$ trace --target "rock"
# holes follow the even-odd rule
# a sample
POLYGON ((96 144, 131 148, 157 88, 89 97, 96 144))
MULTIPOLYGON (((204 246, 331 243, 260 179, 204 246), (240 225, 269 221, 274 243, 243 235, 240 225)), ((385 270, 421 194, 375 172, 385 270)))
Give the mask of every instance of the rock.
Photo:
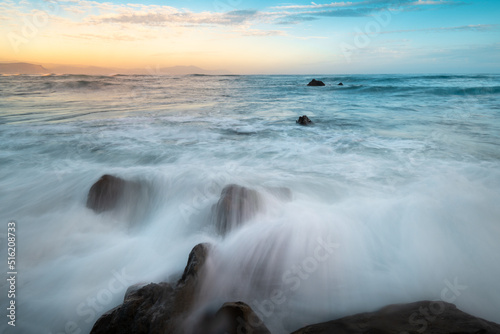
POLYGON ((163 333, 172 327, 170 316, 172 309, 172 302, 174 294, 174 290, 170 284, 166 283, 161 283, 157 284, 151 283, 128 294, 124 300, 123 304, 109 311, 100 317, 94 325, 90 334, 116 334, 135 333, 140 334, 159 333, 163 333))
POLYGON ((189 255, 187 264, 181 278, 177 283, 175 294, 173 302, 174 306, 172 313, 172 316, 176 316, 181 321, 194 304, 202 283, 203 279, 201 272, 206 261, 211 247, 207 242, 202 244, 199 244, 193 248, 189 255))
POLYGON ((208 256, 208 253, 211 246, 207 243, 203 243, 195 246, 190 253, 188 258, 188 262, 186 266, 183 274, 181 278, 177 284, 186 283, 190 279, 197 279, 198 275, 208 256))
POLYGON ((150 207, 152 203, 151 198, 152 189, 146 183, 126 180, 118 177, 105 174, 98 181, 94 183, 88 192, 86 206, 91 209, 96 213, 111 211, 120 216, 120 221, 126 222, 131 227, 143 223, 144 217, 151 213, 150 207))
POLYGON ((313 122, 305 115, 301 116, 300 116, 298 120, 295 122, 301 125, 307 125, 313 122))
POLYGON ((164 282, 156 284, 152 283, 144 286, 134 285, 128 289, 122 304, 101 316, 93 326, 90 334, 140 334, 173 333, 182 332, 182 325, 186 317, 193 306, 202 276, 201 271, 209 253, 210 245, 206 244, 199 244, 193 248, 189 256, 187 264, 182 277, 175 286, 164 282))
POLYGON ((122 198, 126 185, 126 181, 118 177, 105 174, 98 181, 93 184, 88 193, 86 206, 98 213, 110 210, 116 207, 118 202, 122 198))
POLYGON ((262 206, 262 201, 260 196, 257 191, 244 187, 235 184, 231 184, 223 188, 220 198, 217 204, 212 207, 213 215, 215 218, 215 224, 218 231, 223 236, 233 229, 254 217, 254 216, 262 206))
POLYGON ((343 86, 343 83, 341 82, 337 85, 342 86, 343 86))
POLYGON ((383 308, 375 312, 359 314, 328 322, 308 326, 291 333, 294 334, 325 334, 329 333, 348 334, 363 334, 415 333, 452 334, 465 334, 500 333, 500 325, 477 318, 459 310, 455 305, 443 302, 420 301, 415 303, 391 305, 383 308))
POLYGON ((271 334, 270 332, 260 319, 248 305, 242 302, 232 302, 223 304, 221 308, 212 316, 208 315, 198 324, 192 334, 217 334, 221 333, 230 334, 240 334, 244 333, 251 334, 271 334))
POLYGON ((321 81, 313 79, 313 80, 308 83, 308 86, 325 86, 325 84, 321 81))

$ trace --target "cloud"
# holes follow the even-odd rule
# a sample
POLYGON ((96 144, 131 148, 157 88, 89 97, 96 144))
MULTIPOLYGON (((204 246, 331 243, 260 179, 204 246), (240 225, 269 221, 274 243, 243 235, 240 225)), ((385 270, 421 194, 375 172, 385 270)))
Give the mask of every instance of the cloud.
POLYGON ((103 15, 92 16, 89 20, 95 24, 104 23, 137 24, 150 26, 189 25, 241 25, 259 16, 258 10, 237 10, 224 13, 210 12, 204 12, 196 13, 188 11, 182 11, 172 7, 164 6, 145 6, 139 9, 133 8, 118 8, 118 13, 114 13, 103 15))
MULTIPOLYGON (((416 29, 386 31, 379 32, 371 34, 385 34, 402 33, 425 32, 435 32, 458 31, 490 31, 498 28, 500 24, 478 24, 474 25, 468 25, 449 27, 438 27, 434 28, 416 29)), ((366 34, 370 35, 371 33, 365 32, 361 34, 366 34)), ((360 33, 355 34, 359 35, 360 33)))
POLYGON ((116 34, 118 33, 108 35, 98 34, 80 34, 82 33, 75 35, 65 34, 61 35, 68 38, 76 39, 93 40, 99 39, 101 40, 116 41, 116 40, 123 41, 133 41, 142 40, 145 38, 143 37, 136 37, 124 34, 116 34))
POLYGON ((271 7, 277 13, 281 13, 282 15, 277 23, 280 24, 297 24, 302 22, 315 20, 326 17, 361 17, 370 15, 385 9, 389 10, 402 12, 407 11, 423 10, 437 6, 452 6, 464 4, 462 1, 448 0, 394 0, 390 1, 386 0, 366 0, 358 2, 335 2, 320 4, 313 2, 308 5, 287 5, 271 7))
POLYGON ((270 36, 287 36, 287 34, 285 31, 277 30, 265 30, 251 29, 247 29, 249 30, 244 30, 240 32, 243 36, 267 37, 270 36))

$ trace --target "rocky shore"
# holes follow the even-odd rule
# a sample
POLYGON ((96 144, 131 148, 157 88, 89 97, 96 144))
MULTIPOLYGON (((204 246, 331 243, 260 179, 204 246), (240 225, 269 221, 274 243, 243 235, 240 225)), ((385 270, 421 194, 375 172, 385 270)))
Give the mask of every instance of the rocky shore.
MULTIPOLYGON (((205 268, 214 245, 203 243, 195 246, 190 253, 181 278, 176 282, 165 282, 134 285, 128 288, 122 304, 102 315, 93 326, 90 334, 158 334, 171 333, 194 334, 271 334, 269 330, 249 305, 237 300, 230 300, 218 306, 216 310, 200 308, 199 295, 205 276, 205 268)), ((413 303, 387 306, 375 312, 358 314, 327 322, 309 325, 296 330, 293 334, 353 333, 380 334, 392 333, 396 334, 423 333, 446 334, 500 334, 500 325, 470 315, 458 309, 455 305, 441 301, 420 301, 413 303)), ((222 188, 220 200, 211 208, 217 230, 222 236, 250 220, 257 211, 262 210, 262 195, 257 190, 233 184, 222 188)), ((127 188, 127 181, 106 174, 90 189, 87 206, 97 213, 106 210, 113 210, 118 199, 122 197, 124 192, 134 192, 135 187, 127 188)), ((288 188, 268 188, 269 193, 281 200, 288 201, 293 197, 288 188)))

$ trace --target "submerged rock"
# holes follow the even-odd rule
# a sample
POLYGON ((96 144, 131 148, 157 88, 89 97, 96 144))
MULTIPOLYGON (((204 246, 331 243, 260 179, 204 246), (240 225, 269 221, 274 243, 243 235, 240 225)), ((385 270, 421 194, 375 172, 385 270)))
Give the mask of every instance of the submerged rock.
POLYGON ((215 224, 218 231, 223 236, 236 227, 253 218, 262 206, 262 201, 259 193, 255 190, 234 184, 223 187, 219 201, 212 207, 213 215, 215 218, 215 224))
POLYGON ((122 304, 101 316, 93 326, 90 334, 124 334, 128 333, 139 334, 174 333, 182 332, 182 325, 194 303, 202 277, 201 271, 209 253, 210 244, 197 244, 190 253, 187 264, 182 277, 175 286, 168 283, 152 283, 144 286, 136 285, 128 289, 122 304))
POLYGON ((385 307, 375 312, 367 313, 363 313, 328 322, 308 326, 291 333, 294 334, 319 334, 340 333, 358 334, 367 333, 371 334, 406 333, 462 334, 481 334, 491 333, 500 334, 500 325, 477 318, 459 310, 455 305, 439 301, 421 301, 416 303, 391 305, 385 307))
POLYGON ((86 206, 98 213, 116 208, 117 204, 124 194, 127 181, 118 177, 105 174, 98 181, 93 184, 88 193, 86 206))
POLYGON ((301 125, 307 125, 313 122, 307 117, 309 116, 304 115, 302 116, 300 116, 296 122, 297 123, 301 125))
POLYGON ((325 84, 321 81, 315 79, 311 79, 313 80, 308 83, 308 86, 325 86, 325 84))
POLYGON ((291 189, 290 189, 286 187, 266 187, 266 190, 275 197, 283 201, 288 202, 292 200, 293 195, 291 189))

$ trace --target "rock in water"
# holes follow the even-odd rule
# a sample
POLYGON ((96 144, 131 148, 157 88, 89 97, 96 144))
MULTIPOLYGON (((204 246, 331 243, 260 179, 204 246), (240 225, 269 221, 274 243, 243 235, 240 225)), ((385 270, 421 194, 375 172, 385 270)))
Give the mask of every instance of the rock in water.
POLYGON ((304 115, 302 116, 300 116, 298 120, 295 122, 301 125, 307 125, 313 122, 307 117, 309 116, 304 115))
POLYGON ((116 207, 118 202, 122 197, 125 190, 126 181, 118 177, 105 174, 98 181, 94 183, 90 189, 88 194, 86 206, 98 213, 110 210, 116 207))
POLYGON ((227 234, 228 232, 252 218, 262 206, 261 199, 257 191, 248 188, 233 184, 223 187, 219 201, 212 209, 214 213, 216 228, 221 235, 227 234))
POLYGON ((337 85, 342 86, 343 86, 343 83, 341 82, 337 85))
POLYGON ((232 302, 223 304, 214 316, 208 316, 200 322, 192 334, 218 334, 222 333, 227 334, 240 334, 244 333, 251 334, 271 334, 270 332, 260 319, 248 305, 242 302, 232 302))
POLYGON ((172 302, 174 294, 174 289, 169 283, 161 283, 157 284, 151 283, 141 288, 126 294, 123 304, 109 311, 100 317, 94 325, 90 334, 120 334, 135 333, 140 334, 159 333, 163 333, 172 327, 170 316, 172 312, 172 302))
POLYGON ((209 253, 210 245, 206 244, 198 244, 191 252, 183 275, 175 287, 168 283, 152 283, 142 287, 134 286, 128 289, 122 304, 101 316, 93 326, 91 334, 129 334, 183 333, 182 326, 184 321, 193 305, 202 278, 201 271, 209 253))
POLYGON ((347 334, 357 334, 368 333, 372 334, 405 333, 466 334, 481 334, 491 333, 500 334, 500 325, 477 318, 459 310, 455 305, 439 301, 422 301, 414 303, 394 305, 390 305, 375 312, 359 314, 328 322, 308 326, 291 333, 294 334, 328 334, 332 333, 347 334))
POLYGON ((325 86, 325 84, 321 81, 313 79, 313 80, 308 83, 308 86, 325 86))

